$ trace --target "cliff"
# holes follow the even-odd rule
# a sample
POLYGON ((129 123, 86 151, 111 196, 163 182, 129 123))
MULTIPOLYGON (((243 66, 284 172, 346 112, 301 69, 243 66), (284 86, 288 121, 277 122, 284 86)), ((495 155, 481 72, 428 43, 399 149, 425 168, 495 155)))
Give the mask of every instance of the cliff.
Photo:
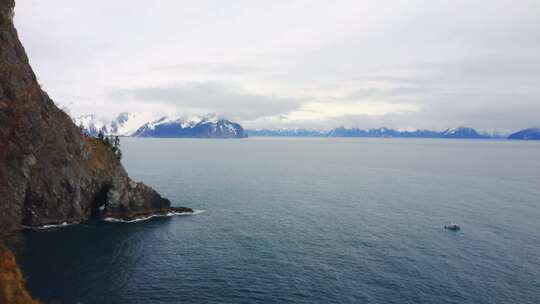
POLYGON ((114 217, 128 219, 155 213, 166 213, 172 211, 192 211, 187 208, 170 208, 170 201, 162 197, 155 191, 142 183, 133 182, 111 149, 100 141, 95 139, 84 137, 68 115, 58 108, 49 97, 40 87, 13 24, 14 0, 0 0, 0 228, 0 233, 15 230, 25 226, 37 226, 67 222, 79 222, 95 217, 114 217))
POLYGON ((6 248, 0 245, 0 303, 25 304, 37 304, 38 302, 32 299, 26 290, 24 280, 21 272, 16 262, 14 255, 6 248))

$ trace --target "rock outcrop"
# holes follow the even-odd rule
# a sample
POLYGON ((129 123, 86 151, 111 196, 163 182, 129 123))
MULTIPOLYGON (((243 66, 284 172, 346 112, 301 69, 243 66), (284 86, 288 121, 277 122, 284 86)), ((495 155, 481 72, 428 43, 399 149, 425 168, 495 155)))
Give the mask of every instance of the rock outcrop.
POLYGON ((21 272, 11 251, 0 244, 0 303, 27 304, 39 304, 29 294, 26 289, 24 280, 21 272))
POLYGON ((170 208, 170 202, 146 185, 132 181, 110 147, 95 139, 83 136, 78 128, 67 114, 60 110, 40 87, 13 25, 14 0, 0 0, 0 233, 18 229, 24 226, 37 226, 67 222, 79 222, 95 217, 116 217, 126 219, 157 213, 167 213, 171 211, 181 211, 190 212, 188 208, 170 208))

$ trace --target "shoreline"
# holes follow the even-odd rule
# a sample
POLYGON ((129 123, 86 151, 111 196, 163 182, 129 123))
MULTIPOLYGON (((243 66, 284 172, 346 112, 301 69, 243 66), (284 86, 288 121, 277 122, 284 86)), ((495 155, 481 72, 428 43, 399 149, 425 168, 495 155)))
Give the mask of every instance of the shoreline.
MULTIPOLYGON (((182 207, 172 207, 166 210, 162 210, 155 212, 141 212, 130 216, 118 217, 101 217, 94 220, 107 222, 112 223, 131 223, 145 221, 157 217, 169 217, 181 215, 193 215, 198 214, 205 211, 203 210, 194 210, 190 208, 182 207)), ((70 221, 52 222, 37 226, 28 226, 22 225, 20 230, 32 230, 37 231, 50 229, 57 228, 61 228, 81 224, 85 222, 92 221, 91 219, 84 221, 70 221)))

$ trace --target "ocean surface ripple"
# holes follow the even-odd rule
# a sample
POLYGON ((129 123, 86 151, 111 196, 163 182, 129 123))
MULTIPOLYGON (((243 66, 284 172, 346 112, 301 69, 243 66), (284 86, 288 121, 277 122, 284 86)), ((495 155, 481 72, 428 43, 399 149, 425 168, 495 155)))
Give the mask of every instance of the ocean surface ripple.
POLYGON ((32 293, 44 302, 77 303, 476 303, 540 303, 540 144, 527 142, 394 139, 253 139, 240 140, 122 139, 124 163, 135 179, 142 180, 161 192, 177 205, 206 211, 193 216, 160 217, 133 223, 96 222, 38 231, 25 231, 17 245, 16 251, 32 293), (459 222, 461 231, 448 231, 442 227, 450 221, 459 222))

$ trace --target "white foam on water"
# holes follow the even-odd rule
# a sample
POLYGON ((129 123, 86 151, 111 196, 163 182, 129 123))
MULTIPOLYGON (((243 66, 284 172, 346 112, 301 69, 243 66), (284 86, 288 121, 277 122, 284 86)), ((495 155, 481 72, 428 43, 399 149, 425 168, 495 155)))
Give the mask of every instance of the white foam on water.
POLYGON ((33 227, 27 226, 22 228, 28 229, 39 230, 43 230, 55 228, 60 228, 73 225, 78 224, 77 222, 71 223, 65 222, 63 222, 59 224, 53 224, 45 225, 37 227, 33 227))
MULTIPOLYGON (((145 217, 139 218, 132 220, 125 220, 114 218, 109 217, 102 220, 109 222, 126 223, 131 223, 143 221, 156 217, 166 217, 177 216, 196 215, 205 212, 205 210, 195 210, 192 212, 170 212, 166 214, 160 215, 158 214, 145 217)), ((58 224, 52 224, 34 227, 32 226, 23 226, 24 229, 39 230, 44 230, 56 228, 61 228, 65 227, 79 224, 79 222, 70 222, 65 221, 58 224)))
POLYGON ((109 222, 120 223, 132 223, 149 220, 150 219, 156 217, 167 217, 178 216, 195 215, 199 214, 205 211, 206 210, 195 210, 192 212, 170 212, 166 214, 160 214, 152 215, 145 217, 135 219, 131 220, 125 220, 116 218, 108 217, 103 219, 103 221, 109 222))

